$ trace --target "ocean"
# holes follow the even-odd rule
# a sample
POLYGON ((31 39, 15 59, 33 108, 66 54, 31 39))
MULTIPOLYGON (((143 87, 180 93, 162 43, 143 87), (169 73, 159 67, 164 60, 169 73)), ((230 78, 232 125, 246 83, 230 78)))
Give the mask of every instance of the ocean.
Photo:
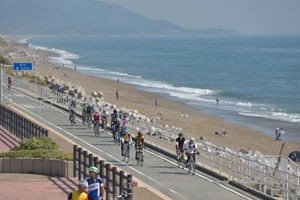
POLYGON ((53 63, 76 69, 80 72, 133 84, 139 89, 160 94, 166 98, 176 100, 195 107, 203 112, 222 117, 229 122, 239 123, 261 131, 266 134, 273 136, 276 127, 283 127, 289 134, 284 138, 291 141, 300 141, 300 36, 201 36, 195 37, 163 36, 159 37, 133 36, 101 36, 97 37, 55 37, 33 38, 27 40, 33 48, 42 49, 54 52, 58 55, 49 59, 53 63), (217 106, 216 97, 220 100, 217 106))

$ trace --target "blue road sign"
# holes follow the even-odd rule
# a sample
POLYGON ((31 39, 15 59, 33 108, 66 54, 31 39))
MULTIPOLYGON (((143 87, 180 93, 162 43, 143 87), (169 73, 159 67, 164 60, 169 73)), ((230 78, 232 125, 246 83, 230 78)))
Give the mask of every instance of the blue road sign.
POLYGON ((14 63, 14 70, 32 70, 32 63, 14 63))

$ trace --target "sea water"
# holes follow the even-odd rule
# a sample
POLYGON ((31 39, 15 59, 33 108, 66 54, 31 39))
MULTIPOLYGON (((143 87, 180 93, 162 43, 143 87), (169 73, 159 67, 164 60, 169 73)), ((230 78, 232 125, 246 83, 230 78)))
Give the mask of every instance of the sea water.
POLYGON ((107 36, 105 37, 61 37, 31 38, 29 41, 32 47, 55 52, 59 55, 49 58, 51 62, 71 68, 76 67, 79 72, 116 80, 136 85, 140 89, 160 94, 167 98, 183 102, 208 113, 223 117, 227 121, 241 123, 250 127, 260 130, 269 135, 274 135, 275 127, 283 127, 289 134, 286 139, 294 141, 300 141, 300 36, 224 36, 172 37, 163 36, 149 37, 107 36), (216 98, 220 99, 218 106, 216 98))

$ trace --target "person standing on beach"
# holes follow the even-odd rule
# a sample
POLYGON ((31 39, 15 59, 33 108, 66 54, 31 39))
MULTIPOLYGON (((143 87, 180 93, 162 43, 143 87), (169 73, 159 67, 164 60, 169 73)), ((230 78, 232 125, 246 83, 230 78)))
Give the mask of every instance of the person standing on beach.
POLYGON ((119 97, 119 93, 117 88, 115 95, 116 95, 116 99, 117 101, 119 97))
POLYGON ((280 128, 279 136, 279 140, 281 140, 281 137, 286 134, 288 134, 282 129, 284 128, 280 128))
POLYGON ((280 139, 280 129, 277 127, 275 131, 275 141, 279 141, 280 139))
POLYGON ((156 96, 155 99, 155 106, 158 106, 158 100, 156 96))

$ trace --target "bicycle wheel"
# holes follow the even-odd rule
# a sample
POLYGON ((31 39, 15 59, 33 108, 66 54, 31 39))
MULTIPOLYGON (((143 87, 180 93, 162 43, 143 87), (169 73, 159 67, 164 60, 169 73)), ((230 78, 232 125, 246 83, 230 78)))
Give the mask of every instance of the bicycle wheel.
POLYGON ((98 123, 96 126, 96 132, 98 138, 100 133, 99 127, 98 123))
POLYGON ((140 152, 137 152, 137 157, 136 155, 137 159, 136 158, 137 161, 137 166, 139 166, 140 162, 140 152))
POLYGON ((140 162, 140 165, 142 168, 143 164, 143 152, 140 152, 139 158, 140 162))
POLYGON ((194 174, 195 176, 195 162, 193 162, 192 165, 192 172, 191 170, 193 176, 194 174))

